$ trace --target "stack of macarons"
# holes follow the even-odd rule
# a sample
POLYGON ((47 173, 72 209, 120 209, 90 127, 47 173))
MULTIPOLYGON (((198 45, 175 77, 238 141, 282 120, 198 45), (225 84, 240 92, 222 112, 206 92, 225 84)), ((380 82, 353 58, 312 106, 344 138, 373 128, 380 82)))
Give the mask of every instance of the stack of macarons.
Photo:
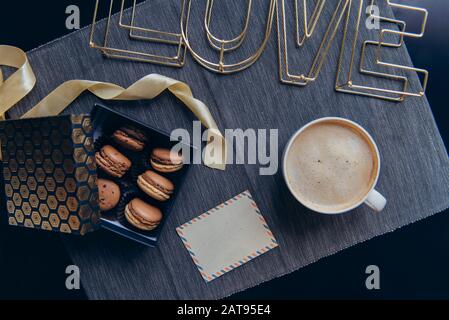
MULTIPOLYGON (((148 170, 138 177, 137 184, 142 191, 154 199, 160 201, 167 201, 171 196, 174 191, 174 184, 168 179, 152 170, 148 170)), ((153 169, 161 173, 173 173, 183 168, 183 160, 182 156, 168 149, 157 148, 152 151, 150 159, 150 163, 153 169)))
MULTIPOLYGON (((156 148, 152 150, 149 162, 154 170, 147 170, 138 176, 137 181, 137 185, 145 194, 158 201, 164 202, 170 199, 174 191, 175 187, 171 181, 159 173, 172 173, 181 170, 184 164, 182 156, 168 149, 160 148, 156 148)), ((159 225, 162 218, 162 213, 160 209, 138 198, 135 198, 126 205, 124 214, 126 219, 131 225, 140 230, 147 231, 153 230, 159 225)), ((95 155, 97 166, 105 173, 111 177, 117 179, 122 179, 131 168, 132 162, 126 156, 111 145, 108 144, 103 146, 95 155)), ((123 126, 113 132, 111 139, 117 147, 126 151, 131 151, 136 154, 145 150, 148 140, 145 134, 137 128, 130 126, 123 126)), ((121 197, 121 193, 119 185, 112 180, 100 178, 98 182, 100 211, 105 212, 110 211, 116 207, 120 201, 121 197)))

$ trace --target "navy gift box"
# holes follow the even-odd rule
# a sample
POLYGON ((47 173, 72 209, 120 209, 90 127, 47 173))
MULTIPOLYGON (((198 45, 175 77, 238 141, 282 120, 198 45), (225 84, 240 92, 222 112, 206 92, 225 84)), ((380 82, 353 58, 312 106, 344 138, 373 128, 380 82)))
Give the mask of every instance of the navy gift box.
POLYGON ((170 141, 169 135, 104 106, 96 104, 91 115, 66 115, 38 118, 0 121, 0 132, 3 180, 0 190, 2 212, 7 212, 7 220, 10 225, 81 235, 97 230, 101 227, 149 246, 155 246, 164 223, 176 198, 176 192, 180 189, 189 165, 185 165, 179 172, 164 175, 174 183, 176 190, 169 201, 162 203, 154 200, 139 190, 136 183, 137 176, 151 167, 148 161, 153 147, 171 148, 178 141, 170 141), (154 231, 142 231, 129 224, 124 216, 124 208, 136 196, 147 202, 160 208, 164 216, 163 221, 154 231), (105 144, 111 144, 128 157, 133 163, 131 170, 122 179, 114 179, 97 169, 95 161, 95 152, 105 144), (143 152, 134 152, 125 150, 116 145, 110 138, 115 130, 127 124, 144 131, 149 141, 143 152), (120 186, 122 195, 118 206, 109 212, 99 212, 97 179, 102 177, 113 180, 120 186))

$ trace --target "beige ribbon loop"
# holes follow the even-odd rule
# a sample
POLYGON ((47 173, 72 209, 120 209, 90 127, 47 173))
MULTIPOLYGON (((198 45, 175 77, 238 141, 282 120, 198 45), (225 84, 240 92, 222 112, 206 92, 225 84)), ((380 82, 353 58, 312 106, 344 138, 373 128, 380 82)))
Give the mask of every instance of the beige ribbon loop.
MULTIPOLYGON (((226 142, 207 106, 202 102, 194 97, 189 86, 182 82, 157 74, 150 74, 139 80, 126 89, 111 83, 83 80, 71 80, 63 83, 21 117, 26 118, 58 115, 80 95, 87 90, 103 100, 134 100, 153 99, 166 90, 170 92, 183 102, 208 130, 208 142, 204 155, 204 164, 212 168, 225 170, 226 148, 226 142)), ((7 46, 0 46, 0 66, 5 65, 19 69, 4 82, 0 70, 0 120, 5 119, 4 114, 21 99, 31 92, 36 82, 34 74, 27 58, 26 53, 18 48, 7 46)))
POLYGON ((14 105, 27 95, 34 88, 36 81, 35 76, 28 61, 26 54, 21 50, 12 46, 0 45, 0 67, 2 65, 18 69, 15 73, 10 76, 7 80, 3 81, 3 76, 0 69, 0 120, 5 119, 5 113, 14 105))

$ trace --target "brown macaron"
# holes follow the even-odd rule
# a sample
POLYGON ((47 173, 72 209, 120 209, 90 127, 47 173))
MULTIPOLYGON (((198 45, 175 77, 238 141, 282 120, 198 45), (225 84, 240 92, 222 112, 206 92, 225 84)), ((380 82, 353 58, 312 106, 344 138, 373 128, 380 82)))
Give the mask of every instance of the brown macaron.
POLYGON ((117 150, 113 147, 109 145, 105 145, 99 152, 96 152, 95 157, 97 165, 106 173, 113 177, 120 178, 124 176, 127 171, 131 168, 131 161, 117 150))
POLYGON ((150 170, 149 170, 144 173, 138 176, 137 183, 140 189, 148 195, 153 198, 160 201, 167 201, 171 196, 174 190, 174 186, 172 182, 166 178, 150 170))
POLYGON ((175 172, 179 170, 183 167, 183 157, 179 153, 173 152, 168 149, 157 148, 152 151, 150 162, 153 168, 159 172, 168 173, 175 172))
POLYGON ((125 206, 125 216, 128 222, 135 227, 141 230, 148 231, 155 229, 159 225, 162 218, 162 212, 158 208, 151 205, 145 202, 138 198, 135 198, 125 206))
POLYGON ((107 211, 111 210, 116 207, 119 202, 121 193, 120 189, 118 185, 112 181, 105 179, 100 178, 97 182, 99 195, 99 199, 100 211, 107 211))
POLYGON ((117 144, 124 148, 129 150, 138 152, 143 150, 145 146, 147 139, 144 133, 136 128, 132 127, 122 127, 113 133, 112 138, 117 144))

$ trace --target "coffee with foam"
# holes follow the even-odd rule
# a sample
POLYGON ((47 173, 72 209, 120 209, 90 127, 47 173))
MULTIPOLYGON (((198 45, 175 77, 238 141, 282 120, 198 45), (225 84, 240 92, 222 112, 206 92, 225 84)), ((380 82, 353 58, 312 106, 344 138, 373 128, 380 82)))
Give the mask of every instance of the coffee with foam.
POLYGON ((376 181, 379 164, 375 146, 365 132, 347 122, 333 119, 322 122, 318 122, 304 129, 291 143, 286 159, 285 175, 291 190, 300 201, 308 207, 314 210, 327 213, 340 212, 349 209, 364 200, 376 181))

